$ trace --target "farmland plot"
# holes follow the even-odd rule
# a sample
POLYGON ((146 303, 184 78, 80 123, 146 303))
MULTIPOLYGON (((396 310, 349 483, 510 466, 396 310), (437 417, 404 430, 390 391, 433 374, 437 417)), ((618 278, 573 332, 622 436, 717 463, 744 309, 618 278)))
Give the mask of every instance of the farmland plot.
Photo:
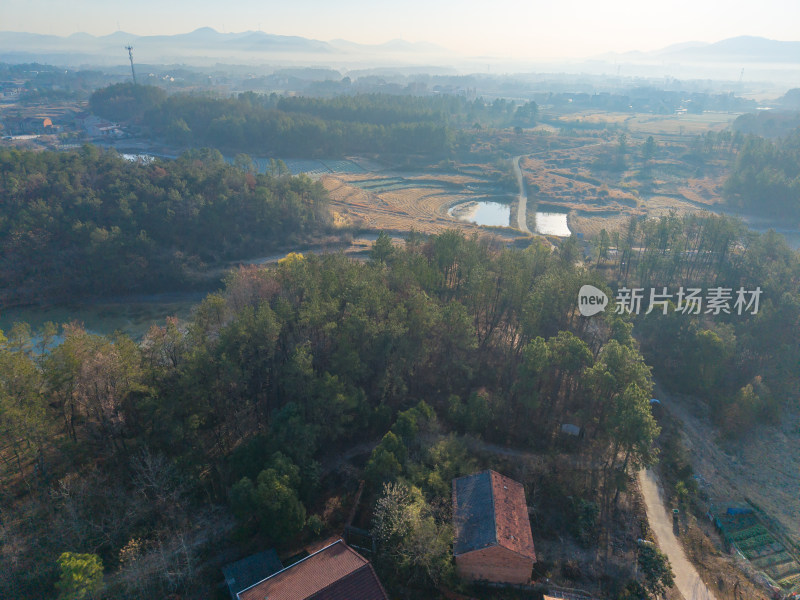
POLYGON ((329 193, 336 224, 376 230, 409 231, 413 229, 426 234, 439 233, 450 228, 459 227, 467 231, 498 236, 509 241, 525 235, 508 227, 485 228, 460 220, 448 214, 448 209, 456 204, 485 198, 486 190, 490 189, 498 192, 491 181, 470 175, 436 174, 425 173, 410 175, 364 173, 356 174, 339 173, 323 176, 320 180, 329 193))
POLYGON ((726 542, 748 560, 760 571, 764 574, 769 582, 787 592, 800 592, 800 564, 795 557, 784 545, 764 524, 755 512, 748 508, 729 508, 724 510, 719 510, 714 519, 716 525, 726 542))

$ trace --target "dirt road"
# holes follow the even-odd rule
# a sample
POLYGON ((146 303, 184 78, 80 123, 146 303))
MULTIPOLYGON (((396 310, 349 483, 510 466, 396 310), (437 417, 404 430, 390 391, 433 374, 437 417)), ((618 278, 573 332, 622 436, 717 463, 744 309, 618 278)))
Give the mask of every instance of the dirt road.
POLYGON ((512 160, 520 191, 518 199, 517 220, 517 229, 525 233, 531 233, 527 225, 526 211, 527 209, 527 200, 528 200, 523 179, 520 163, 522 156, 517 156, 512 160))
POLYGON ((648 470, 641 470, 639 474, 639 480, 646 507, 647 515, 659 547, 668 557, 675 575, 676 586, 686 600, 717 600, 713 593, 708 589, 695 568, 686 557, 678 539, 673 533, 672 518, 664 504, 658 482, 654 473, 648 470))

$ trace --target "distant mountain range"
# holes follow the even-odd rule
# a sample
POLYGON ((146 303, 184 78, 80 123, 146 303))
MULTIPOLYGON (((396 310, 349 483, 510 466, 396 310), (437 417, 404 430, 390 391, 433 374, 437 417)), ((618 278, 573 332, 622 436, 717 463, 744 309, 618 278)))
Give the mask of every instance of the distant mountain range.
POLYGON ((714 43, 692 42, 677 44, 652 52, 633 52, 605 54, 598 58, 618 60, 632 60, 655 59, 661 61, 690 62, 751 63, 800 63, 800 41, 780 41, 754 36, 739 36, 714 43))
MULTIPOLYGON (((436 45, 424 42, 412 43, 398 39, 375 45, 362 44, 344 40, 321 41, 297 36, 284 36, 255 31, 236 33, 221 33, 207 26, 185 34, 142 36, 119 31, 103 36, 78 33, 65 37, 21 32, 0 32, 0 62, 37 62, 68 66, 92 65, 105 66, 126 64, 128 57, 124 46, 133 45, 135 62, 142 64, 168 64, 179 63, 205 65, 218 63, 239 64, 292 64, 337 65, 355 67, 359 65, 453 65, 469 59, 436 45)), ((591 59, 614 63, 679 64, 685 66, 708 64, 740 65, 757 63, 789 65, 800 62, 800 42, 772 40, 760 37, 740 36, 713 43, 689 42, 675 44, 653 52, 608 53, 591 59)), ((505 56, 509 61, 524 60, 505 56)))
POLYGON ((428 43, 412 43, 402 40, 394 40, 378 45, 360 44, 344 40, 322 41, 295 36, 274 35, 258 31, 249 31, 238 33, 221 33, 207 26, 185 34, 141 36, 120 31, 104 36, 95 36, 85 33, 77 33, 66 37, 20 32, 0 32, 0 61, 37 61, 63 65, 94 64, 102 65, 121 64, 127 61, 126 45, 133 45, 135 61, 147 63, 240 61, 246 64, 274 60, 288 61, 318 59, 327 62, 337 61, 348 62, 367 60, 375 62, 392 61, 416 62, 422 58, 453 55, 447 49, 428 43))

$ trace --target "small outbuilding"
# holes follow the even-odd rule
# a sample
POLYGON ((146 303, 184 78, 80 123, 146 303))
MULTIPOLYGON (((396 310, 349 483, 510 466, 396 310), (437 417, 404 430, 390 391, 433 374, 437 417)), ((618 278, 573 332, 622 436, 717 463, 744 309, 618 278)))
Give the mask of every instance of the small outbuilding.
POLYGON ((453 514, 455 531, 454 552, 457 569, 461 577, 469 580, 524 584, 530 582, 533 565, 536 559, 524 489, 521 484, 492 470, 488 470, 453 480, 453 514))

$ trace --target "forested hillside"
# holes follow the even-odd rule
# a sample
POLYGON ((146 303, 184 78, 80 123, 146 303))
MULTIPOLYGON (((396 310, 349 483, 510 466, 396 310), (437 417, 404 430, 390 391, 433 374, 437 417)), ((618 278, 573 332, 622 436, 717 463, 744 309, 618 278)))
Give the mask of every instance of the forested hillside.
POLYGON ((163 597, 172 591, 204 598, 220 576, 210 549, 242 540, 283 549, 336 528, 342 517, 333 507, 338 483, 329 466, 342 449, 382 439, 365 468, 370 509, 388 481, 401 485, 386 501, 414 508, 421 520, 411 533, 378 527, 375 534, 394 540, 377 562, 388 587, 407 598, 427 597, 435 583, 453 580, 449 520, 437 507, 449 496, 449 480, 478 465, 464 445, 464 434, 535 449, 552 447, 557 423, 572 420, 586 423, 596 467, 593 478, 575 489, 606 515, 615 502, 614 474, 652 458, 652 441, 658 430, 649 412, 650 374, 630 335, 630 327, 613 314, 589 324, 574 313, 576 292, 588 275, 574 265, 572 249, 555 255, 539 244, 525 251, 499 250, 454 231, 423 242, 412 237, 404 249, 393 248, 386 237, 378 238, 370 263, 356 263, 338 254, 321 257, 290 254, 275 269, 241 268, 223 294, 209 296, 197 309, 192 321, 154 328, 139 346, 124 337, 102 338, 69 326, 62 344, 50 348, 47 333, 35 353, 23 328, 16 328, 0 346, 0 433, 3 448, 2 497, 4 541, 14 540, 15 555, 0 554, 0 593, 53 598, 61 552, 95 555, 107 574, 100 598, 163 597), (421 535, 432 536, 420 556, 417 545, 421 535))
POLYGON ((760 235, 749 231, 739 220, 709 215, 672 215, 657 219, 631 220, 625 231, 609 236, 601 235, 598 251, 599 267, 616 288, 642 288, 642 297, 640 316, 635 321, 635 329, 645 355, 660 382, 669 389, 707 399, 718 424, 730 435, 740 435, 757 422, 774 422, 780 418, 782 407, 789 398, 796 398, 800 390, 797 366, 800 356, 796 341, 800 335, 800 262, 797 254, 788 247, 783 237, 774 233, 760 235), (753 300, 750 291, 760 290, 758 301, 747 310, 736 306, 740 288, 747 303, 753 300), (651 289, 659 299, 665 293, 670 294, 667 315, 662 304, 654 304, 650 309, 651 289), (713 289, 719 289, 723 301, 717 309, 707 303, 707 297, 713 289), (693 289, 704 303, 695 310, 685 299, 693 289), (608 243, 618 249, 613 256, 609 254, 608 243))
POLYGON ((449 95, 419 97, 402 95, 372 94, 323 98, 286 97, 248 92, 233 98, 217 98, 199 95, 179 94, 167 97, 157 88, 127 84, 118 84, 96 91, 92 96, 89 107, 97 114, 116 121, 134 121, 168 143, 181 146, 209 146, 233 152, 247 152, 258 156, 293 157, 337 157, 349 154, 377 153, 438 159, 449 157, 457 140, 454 127, 478 123, 499 123, 529 126, 535 123, 538 112, 535 102, 519 105, 502 99, 488 104, 479 99, 471 102, 462 97, 449 95))
POLYGON ((755 136, 749 136, 739 152, 731 175, 726 182, 725 188, 733 205, 741 207, 751 212, 767 216, 788 219, 788 224, 796 224, 800 218, 800 128, 789 135, 774 141, 755 136))
POLYGON ((328 222, 325 192, 307 177, 272 177, 255 173, 244 158, 230 167, 216 151, 200 150, 187 153, 176 160, 158 160, 145 164, 127 161, 115 153, 85 145, 81 150, 66 152, 0 151, 0 299, 0 304, 47 299, 59 294, 72 296, 169 289, 192 282, 203 265, 224 259, 241 258, 320 231, 328 222))
MULTIPOLYGON (((558 434, 561 423, 581 423, 586 439, 571 446, 570 473, 542 475, 536 488, 553 491, 531 500, 541 513, 535 536, 572 540, 602 557, 633 467, 655 461, 654 442, 659 430, 651 414, 652 375, 632 334, 632 317, 609 311, 590 319, 578 316, 576 299, 579 287, 589 282, 614 294, 603 278, 622 284, 623 260, 600 259, 607 273, 577 265, 577 241, 567 239, 555 253, 538 243, 525 250, 500 249, 455 231, 422 240, 412 234, 401 249, 382 234, 375 243, 368 263, 355 262, 341 255, 289 255, 272 268, 245 267, 232 275, 224 292, 207 297, 186 324, 172 319, 152 329, 139 346, 123 336, 98 337, 73 326, 65 328, 63 343, 53 347, 51 329, 32 347, 25 327, 15 327, 0 344, 0 413, 2 541, 11 552, 0 553, 0 595, 50 598, 80 562, 94 574, 87 585, 100 598, 165 597, 171 593, 206 599, 220 578, 221 548, 289 550, 339 530, 349 506, 342 496, 365 478, 367 522, 379 546, 374 561, 393 598, 434 598, 438 584, 459 588, 451 559, 452 530, 447 511, 451 479, 488 464, 470 445, 492 443, 547 455, 564 449, 558 434), (364 467, 343 466, 349 450, 369 454, 364 467)), ((697 222, 665 221, 631 228, 625 259, 645 282, 644 264, 655 274, 677 259, 675 283, 759 283, 765 291, 757 317, 670 314, 633 319, 658 372, 723 404, 723 413, 751 410, 752 396, 763 394, 756 377, 775 389, 795 389, 797 373, 774 358, 797 338, 797 257, 770 237, 745 239, 728 221, 709 216, 697 222), (691 256, 667 246, 694 242, 703 267, 688 274, 691 256), (746 385, 741 395, 715 395, 714 385, 728 391, 746 385)), ((605 583, 610 598, 629 598, 637 577, 631 564, 615 564, 606 553, 604 566, 617 574, 605 583)), ((779 415, 783 402, 775 396, 774 409, 779 415)))
MULTIPOLYGON (((773 138, 785 137, 791 130, 800 126, 800 112, 779 110, 764 110, 754 113, 746 113, 739 116, 733 123, 733 128, 735 132, 773 138)), ((785 96, 791 101, 789 93, 785 96)))

